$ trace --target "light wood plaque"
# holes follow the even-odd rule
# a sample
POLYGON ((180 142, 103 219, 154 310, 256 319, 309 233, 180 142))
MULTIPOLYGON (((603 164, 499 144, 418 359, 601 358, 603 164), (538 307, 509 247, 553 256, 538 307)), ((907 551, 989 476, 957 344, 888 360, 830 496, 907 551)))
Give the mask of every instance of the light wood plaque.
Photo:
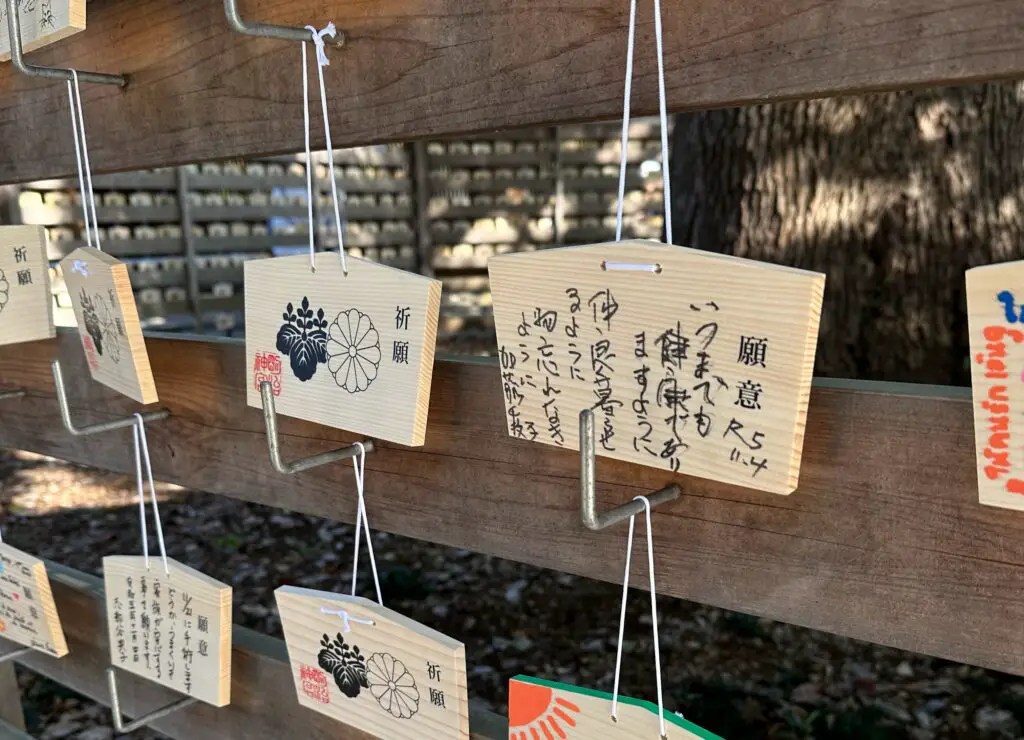
MULTIPOLYGON (((23 49, 30 51, 66 38, 86 28, 86 0, 17 0, 23 49)), ((10 60, 10 40, 8 34, 6 1, 0 4, 0 61, 10 60)))
POLYGON ((95 248, 86 247, 77 249, 61 261, 62 272, 72 303, 83 348, 92 377, 97 381, 143 404, 156 402, 158 398, 127 268, 124 263, 95 248))
POLYGON ((791 493, 797 485, 825 278, 822 274, 641 240, 497 256, 488 262, 509 435, 578 451, 580 411, 594 410, 598 455, 782 494, 791 493))
POLYGON ((53 316, 53 299, 50 286, 46 230, 41 226, 0 226, 0 345, 5 345, 51 338, 55 336, 53 316))
POLYGON ((231 684, 232 588, 176 561, 168 560, 169 574, 165 572, 162 557, 150 556, 148 569, 142 556, 107 556, 103 561, 111 665, 217 707, 229 705, 231 684))
POLYGON ((259 387, 262 381, 272 382, 277 413, 409 446, 420 446, 424 443, 434 357, 441 284, 436 280, 353 257, 347 257, 348 276, 343 275, 337 253, 323 252, 316 255, 317 272, 312 272, 307 254, 245 262, 244 269, 248 406, 263 408, 259 387))
POLYGON ((985 505, 1024 510, 1024 305, 1024 260, 974 268, 966 271, 966 286, 969 332, 974 423, 980 502, 985 505))
POLYGON ((289 586, 277 588, 275 593, 300 704, 384 740, 420 740, 424 738, 462 740, 469 739, 467 679, 463 644, 367 599, 289 586))
POLYGON ((0 636, 57 658, 64 656, 68 651, 58 612, 51 591, 49 581, 43 561, 18 549, 5 544, 0 544, 0 636))
MULTIPOLYGON (((612 696, 606 693, 524 676, 517 676, 509 682, 509 740, 541 740, 545 738, 565 740, 657 740, 661 737, 657 704, 620 696, 617 708, 617 722, 611 719, 612 696)), ((701 728, 673 713, 665 711, 667 740, 723 740, 718 736, 701 728)))

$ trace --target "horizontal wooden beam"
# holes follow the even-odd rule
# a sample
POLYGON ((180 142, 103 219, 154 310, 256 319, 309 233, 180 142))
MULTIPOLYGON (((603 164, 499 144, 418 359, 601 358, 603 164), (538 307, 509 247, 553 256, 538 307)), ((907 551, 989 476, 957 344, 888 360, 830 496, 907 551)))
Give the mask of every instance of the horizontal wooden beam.
MULTIPOLYGON (((628 5, 621 0, 381 0, 307 0, 270 3, 242 2, 244 13, 256 20, 302 26, 333 21, 348 34, 346 47, 329 51, 333 63, 326 71, 335 145, 342 146, 562 122, 621 117, 628 5)), ((672 111, 1024 75, 1024 5, 1014 0, 835 0, 815 3, 807 0, 667 0, 663 3, 668 104, 672 111)), ((303 146, 302 94, 298 43, 242 36, 228 29, 220 0, 113 0, 90 4, 87 31, 29 55, 35 63, 129 74, 127 89, 93 85, 84 91, 92 165, 98 171, 158 166, 236 156, 300 151, 303 146)), ((65 84, 21 76, 7 64, 0 69, 0 183, 66 175, 75 167, 65 84)), ((651 4, 641 2, 634 94, 638 114, 658 110, 651 4)), ((324 144, 322 124, 313 121, 314 143, 324 144)))
MULTIPOLYGON (((232 704, 220 709, 200 703, 154 722, 152 727, 170 737, 185 740, 278 740, 288 737, 341 740, 371 740, 372 736, 337 723, 298 704, 284 642, 235 625, 233 633, 232 673, 232 704)), ((105 672, 110 663, 103 586, 99 578, 49 562, 48 567, 53 593, 71 652, 58 660, 38 653, 19 658, 18 662, 104 705, 110 705, 105 672)), ((123 711, 133 719, 182 697, 178 694, 124 672, 118 672, 118 687, 123 711)), ((471 740, 505 740, 508 724, 492 713, 471 711, 471 740)), ((17 647, 8 641, 0 640, 5 649, 17 647)))
MULTIPOLYGON (((1024 516, 978 505, 970 408, 967 389, 818 382, 812 392, 799 489, 788 498, 681 476, 682 498, 657 510, 654 523, 659 590, 670 595, 963 662, 1024 675, 1024 516)), ((413 449, 381 443, 365 462, 369 519, 375 528, 599 579, 618 579, 625 534, 623 527, 592 533, 579 522, 579 456, 547 446, 512 440, 507 436, 498 369, 492 362, 436 362, 425 447, 413 449)), ((171 419, 149 425, 156 477, 184 486, 343 521, 353 521, 356 505, 351 465, 337 463, 291 477, 275 473, 269 462, 261 412, 245 406, 245 383, 250 382, 241 342, 150 338, 148 347, 162 404, 171 410, 171 419)), ((134 469, 128 431, 75 439, 61 428, 48 364, 55 351, 62 357, 75 417, 85 424, 138 409, 90 380, 77 336, 62 331, 54 341, 24 345, 0 355, 0 387, 28 387, 29 397, 0 403, 0 446, 25 449, 125 473, 134 469)), ((603 459, 597 465, 599 506, 609 507, 669 483, 667 474, 656 470, 603 459)), ((300 421, 281 419, 284 459, 314 454, 356 439, 353 435, 300 421)), ((645 558, 634 558, 636 579, 644 574, 645 558)))

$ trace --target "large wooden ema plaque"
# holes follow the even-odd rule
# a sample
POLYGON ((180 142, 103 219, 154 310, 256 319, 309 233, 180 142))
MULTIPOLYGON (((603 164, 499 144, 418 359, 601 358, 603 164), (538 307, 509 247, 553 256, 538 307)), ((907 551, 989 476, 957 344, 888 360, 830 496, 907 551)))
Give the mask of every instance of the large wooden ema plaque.
POLYGON ((20 644, 58 658, 69 653, 43 561, 7 544, 0 544, 0 636, 20 644))
POLYGON ((107 556, 103 561, 111 665, 217 707, 230 704, 231 672, 231 588, 195 570, 169 559, 169 574, 165 572, 162 558, 150 557, 148 569, 142 556, 107 556))
POLYGON ((974 268, 966 272, 966 285, 972 381, 973 409, 980 503, 988 505, 1024 511, 1024 387, 1024 260, 974 268))
POLYGON ((463 644, 367 599, 287 586, 276 589, 276 598, 300 704, 383 740, 469 740, 467 677, 463 644))
POLYGON ((143 404, 154 403, 158 398, 126 264, 95 248, 85 247, 77 249, 61 261, 62 273, 71 299, 84 352, 93 379, 143 404))
MULTIPOLYGON (((23 51, 30 51, 60 40, 85 29, 86 25, 86 0, 17 0, 23 51)), ((0 6, 0 61, 10 60, 10 42, 7 23, 7 5, 4 1, 0 6)))
POLYGON ((599 455, 782 494, 791 493, 797 486, 825 278, 823 274, 640 240, 496 256, 488 261, 509 434, 516 438, 579 450, 579 412, 593 409, 599 455))
POLYGON ((47 253, 47 240, 45 228, 37 226, 0 226, 0 345, 5 345, 51 338, 55 336, 53 317, 53 298, 51 294, 47 253))
MULTIPOLYGON (((509 740, 659 740, 661 736, 657 705, 648 702, 620 696, 615 721, 611 716, 612 695, 606 693, 524 676, 517 676, 509 682, 509 740)), ((667 740, 723 740, 718 736, 673 713, 666 711, 664 716, 667 740)))
POLYGON ((312 272, 307 254, 245 262, 245 297, 247 380, 247 404, 262 409, 260 383, 271 382, 277 413, 409 446, 421 446, 424 442, 431 383, 441 289, 439 281, 353 257, 347 257, 348 276, 342 273, 338 253, 322 252, 316 255, 316 272, 312 272))

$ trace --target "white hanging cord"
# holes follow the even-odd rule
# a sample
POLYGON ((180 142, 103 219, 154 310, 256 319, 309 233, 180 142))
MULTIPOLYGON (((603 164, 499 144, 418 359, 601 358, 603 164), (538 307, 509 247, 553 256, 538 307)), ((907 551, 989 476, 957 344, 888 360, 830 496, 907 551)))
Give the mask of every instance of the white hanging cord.
POLYGON ((76 157, 77 174, 79 182, 79 190, 81 197, 86 236, 86 246, 93 247, 91 232, 90 214, 88 209, 87 192, 85 184, 81 150, 80 136, 76 111, 74 91, 71 80, 67 80, 68 95, 76 157))
POLYGON ((140 413, 135 413, 136 422, 133 426, 133 432, 141 531, 145 566, 149 570, 149 555, 147 526, 145 512, 145 499, 143 485, 142 468, 140 458, 140 448, 145 465, 156 528, 159 548, 163 562, 165 574, 169 575, 169 568, 157 499, 143 417, 140 413))
POLYGON ((358 618, 352 615, 345 609, 334 610, 322 607, 320 611, 324 614, 335 615, 341 617, 343 624, 342 633, 347 634, 351 632, 351 624, 355 623, 370 626, 375 626, 375 621, 371 619, 364 619, 358 618))
MULTIPOLYGON (((81 141, 81 157, 78 162, 79 170, 80 189, 83 201, 83 210, 85 214, 87 237, 87 245, 92 246, 89 240, 89 212, 91 211, 93 231, 95 235, 95 247, 102 252, 97 216, 85 125, 82 107, 80 89, 77 71, 72 68, 73 87, 74 91, 73 100, 73 107, 77 109, 77 127, 75 127, 74 110, 72 115, 76 139, 76 157, 78 153, 78 138, 80 133, 81 141), (83 168, 84 172, 85 184, 87 190, 81 187, 83 168), (90 211, 85 211, 87 202, 90 211)), ((71 90, 71 81, 69 81, 69 94, 71 90)))
MULTIPOLYGON (((344 275, 348 275, 342 229, 337 185, 334 170, 334 159, 323 70, 330 62, 326 54, 324 36, 335 37, 337 32, 332 21, 323 29, 318 31, 314 26, 305 26, 311 32, 317 53, 317 67, 322 113, 324 121, 326 146, 333 205, 341 266, 344 275)), ((302 42, 302 58, 305 132, 307 165, 307 191, 310 243, 310 256, 311 268, 315 271, 314 241, 315 227, 313 215, 312 161, 310 143, 310 126, 306 42, 302 42)))
MULTIPOLYGON (((670 245, 673 241, 671 197, 669 170, 668 125, 665 76, 663 54, 663 36, 660 0, 654 0, 656 47, 657 51, 661 136, 664 215, 666 230, 666 240, 670 245)), ((621 241, 622 237, 624 198, 625 197, 631 100, 633 73, 633 61, 635 44, 637 0, 630 0, 630 15, 627 50, 627 56, 621 141, 621 151, 616 228, 616 241, 621 241)))
POLYGON ((362 443, 358 442, 354 444, 359 450, 359 455, 352 457, 355 473, 358 501, 351 589, 352 595, 356 596, 360 540, 363 527, 365 527, 365 534, 378 603, 383 607, 383 601, 369 524, 366 512, 364 494, 365 448, 362 443))
MULTIPOLYGON (((661 667, 660 660, 660 645, 656 601, 656 591, 654 570, 653 539, 651 527, 651 504, 646 496, 637 496, 633 500, 643 502, 646 516, 649 583, 651 599, 651 609, 655 659, 657 695, 658 699, 660 732, 662 738, 667 738, 664 710, 661 667)), ((621 671, 622 651, 626 613, 626 606, 631 570, 631 555, 633 546, 635 515, 630 518, 620 616, 620 620, 611 715, 613 720, 617 722, 617 709, 621 671)))

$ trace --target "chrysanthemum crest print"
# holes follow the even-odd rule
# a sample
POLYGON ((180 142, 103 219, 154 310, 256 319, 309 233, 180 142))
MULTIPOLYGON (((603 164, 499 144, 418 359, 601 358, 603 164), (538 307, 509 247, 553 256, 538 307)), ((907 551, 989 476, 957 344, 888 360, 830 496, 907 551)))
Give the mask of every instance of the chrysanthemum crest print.
POLYGON ((338 386, 353 394, 367 390, 377 377, 382 356, 378 332, 369 316, 355 308, 339 312, 329 327, 326 348, 328 368, 338 386))

